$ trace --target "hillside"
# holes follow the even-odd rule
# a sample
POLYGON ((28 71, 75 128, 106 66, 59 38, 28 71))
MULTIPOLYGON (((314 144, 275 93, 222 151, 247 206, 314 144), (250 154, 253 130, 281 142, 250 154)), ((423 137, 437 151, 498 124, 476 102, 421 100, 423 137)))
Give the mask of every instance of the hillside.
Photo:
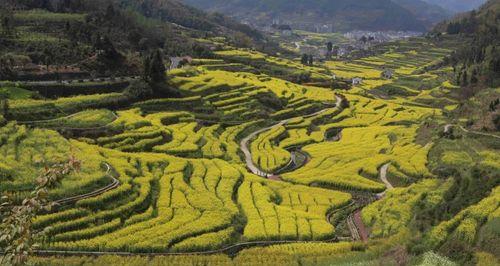
POLYGON ((317 0, 308 1, 292 0, 274 0, 270 1, 258 0, 257 1, 225 0, 184 0, 185 2, 201 9, 220 12, 250 23, 256 25, 262 26, 269 25, 276 19, 280 20, 282 24, 289 24, 298 29, 312 29, 317 25, 333 25, 334 31, 347 31, 356 29, 371 30, 404 30, 425 31, 424 23, 418 20, 411 12, 389 0, 363 0, 359 1, 341 0, 331 0, 327 1, 317 0))
POLYGON ((486 2, 488 0, 422 0, 429 3, 430 4, 438 5, 442 7, 455 13, 463 12, 472 10, 479 7, 480 6, 486 2))
POLYGON ((446 9, 431 2, 428 3, 422 0, 391 0, 395 3, 410 11, 413 15, 427 27, 430 28, 435 24, 444 20, 452 16, 452 12, 446 9))
POLYGON ((9 72, 6 68, 29 64, 44 65, 48 67, 71 66, 79 71, 90 72, 98 76, 114 74, 119 75, 134 75, 139 74, 144 54, 159 48, 163 50, 165 56, 187 55, 209 57, 211 48, 218 45, 217 39, 223 39, 232 45, 239 47, 265 48, 270 53, 278 47, 269 42, 258 32, 227 17, 220 15, 210 15, 173 0, 156 1, 146 0, 141 2, 133 1, 82 1, 78 0, 60 1, 53 0, 41 1, 22 0, 18 1, 10 0, 1 3, 0 14, 3 21, 0 34, 0 56, 5 63, 0 70, 0 75, 8 76, 9 72), (204 42, 196 41, 204 37, 204 42))
POLYGON ((500 113, 497 109, 498 103, 500 96, 498 90, 490 89, 500 87, 500 24, 497 22, 500 15, 500 1, 494 0, 490 0, 478 9, 458 16, 437 26, 435 31, 440 33, 443 32, 451 36, 458 36, 465 41, 446 61, 453 67, 453 76, 456 83, 462 86, 457 92, 462 99, 467 99, 466 103, 458 108, 457 113, 461 115, 467 114, 470 116, 469 122, 474 128, 493 131, 500 129, 500 113))
MULTIPOLYGON (((365 265, 395 265, 403 260, 412 266, 427 260, 429 265, 465 265, 478 261, 492 261, 498 259, 498 202, 499 158, 495 132, 478 132, 460 119, 452 120, 451 116, 462 102, 454 94, 458 89, 449 78, 451 68, 432 68, 448 56, 462 39, 443 35, 440 40, 417 38, 381 44, 379 54, 348 61, 330 60, 304 65, 297 59, 271 56, 254 50, 234 47, 227 42, 213 52, 213 59, 195 58, 185 67, 168 71, 163 82, 178 90, 182 97, 172 98, 161 96, 138 98, 119 88, 110 89, 106 84, 88 89, 93 83, 63 84, 45 91, 29 83, 1 82, 0 151, 0 194, 15 196, 1 206, 3 211, 19 204, 36 186, 41 167, 57 167, 69 157, 81 160, 79 171, 65 175, 57 186, 49 190, 47 197, 59 204, 49 211, 38 212, 31 227, 36 230, 48 227, 29 259, 36 265, 332 265, 353 261, 365 265), (332 72, 342 81, 360 77, 364 80, 347 88, 317 87, 303 80, 283 79, 297 72, 309 72, 311 81, 331 81, 332 72), (384 69, 394 70, 391 79, 381 75, 384 69), (58 257, 63 252, 72 252, 70 257, 58 257)), ((1 234, 11 235, 10 219, 5 218, 0 225, 1 234)), ((0 248, 10 247, 9 241, 1 241, 0 248)))
POLYGON ((458 16, 448 21, 443 22, 436 26, 435 32, 443 32, 450 35, 460 35, 468 37, 469 41, 467 42, 450 57, 450 63, 453 65, 457 80, 460 84, 470 88, 479 87, 475 85, 487 85, 495 87, 500 85, 500 24, 497 22, 500 15, 500 1, 496 0, 490 0, 478 9, 458 16))
MULTIPOLYGON (((291 35, 285 24, 277 33, 266 35, 221 14, 206 12, 173 0, 3 0, 0 5, 0 265, 73 266, 195 266, 315 266, 319 265, 478 266, 500 265, 500 112, 499 0, 492 0, 476 11, 442 22, 426 35, 403 32, 375 32, 373 36, 352 37, 366 32, 328 33, 297 31, 291 35)), ((405 9, 390 9, 396 4, 383 0, 343 2, 343 9, 327 0, 287 1, 293 10, 310 2, 324 8, 285 17, 290 20, 322 14, 322 19, 355 19, 347 28, 372 22, 403 23, 383 14, 412 15, 405 9)), ((283 1, 261 0, 263 7, 283 1)), ((426 9, 413 3, 409 9, 426 9)))

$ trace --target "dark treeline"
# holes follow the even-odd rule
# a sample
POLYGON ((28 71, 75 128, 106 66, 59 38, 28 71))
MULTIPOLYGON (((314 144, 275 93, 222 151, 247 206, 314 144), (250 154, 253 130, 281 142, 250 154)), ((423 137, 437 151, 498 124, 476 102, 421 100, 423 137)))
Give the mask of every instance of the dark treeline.
POLYGON ((211 46, 195 40, 199 38, 224 37, 233 46, 255 48, 272 52, 278 50, 278 46, 268 41, 258 32, 245 25, 236 22, 229 18, 219 14, 208 14, 175 1, 167 0, 143 0, 139 1, 119 0, 8 0, 0 2, 0 16, 1 20, 0 39, 1 57, 17 57, 12 60, 8 58, 1 59, 1 72, 6 76, 12 76, 7 66, 14 65, 19 61, 19 55, 27 57, 32 63, 50 66, 57 65, 61 66, 77 64, 87 70, 99 75, 122 74, 139 74, 144 59, 150 52, 160 49, 165 57, 189 55, 193 57, 212 58, 211 46), (18 10, 32 10, 37 9, 60 13, 85 14, 84 20, 70 20, 59 23, 38 21, 35 30, 41 33, 49 32, 60 40, 56 42, 24 43, 16 41, 16 26, 21 26, 12 14, 18 10))
MULTIPOLYGON (((500 83, 500 23, 499 4, 495 1, 490 1, 477 11, 473 11, 464 16, 441 25, 440 27, 447 32, 447 34, 454 35, 458 34, 471 37, 471 42, 459 49, 450 56, 450 63, 453 65, 456 79, 456 83, 464 87, 473 87, 476 85, 484 85, 493 87, 497 87, 500 83)), ((473 92, 468 92, 466 96, 472 96, 473 92)))

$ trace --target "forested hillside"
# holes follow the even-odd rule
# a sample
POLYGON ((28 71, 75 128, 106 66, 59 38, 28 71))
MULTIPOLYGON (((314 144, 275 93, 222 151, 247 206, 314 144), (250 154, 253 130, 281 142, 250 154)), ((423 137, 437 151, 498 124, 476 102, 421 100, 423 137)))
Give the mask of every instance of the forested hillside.
POLYGON ((469 11, 477 8, 486 2, 488 0, 423 0, 431 4, 435 4, 440 6, 446 9, 457 13, 462 12, 469 11))
POLYGON ((261 34, 250 28, 221 15, 210 15, 172 0, 158 1, 84 1, 78 0, 58 1, 54 0, 38 1, 24 0, 18 1, 10 0, 1 3, 0 15, 2 19, 0 35, 1 61, 0 74, 7 78, 14 73, 8 69, 29 62, 34 64, 64 66, 72 65, 100 75, 108 75, 113 72, 118 75, 139 74, 144 54, 151 50, 161 48, 166 56, 184 55, 199 56, 210 56, 210 49, 217 45, 217 38, 225 39, 234 46, 260 48, 272 52, 277 46, 267 42, 261 34), (204 37, 206 42, 200 42, 196 39, 204 37))
POLYGON ((437 23, 442 21, 452 16, 452 12, 432 2, 428 3, 422 0, 392 0, 397 4, 408 10, 420 21, 427 27, 431 27, 437 23))
POLYGON ((494 87, 499 86, 500 78, 500 1, 494 0, 490 0, 479 9, 459 16, 449 21, 444 22, 437 26, 435 31, 440 32, 444 32, 450 35, 459 35, 470 39, 465 45, 452 54, 450 61, 453 66, 458 83, 466 87, 470 85, 482 84, 494 87))

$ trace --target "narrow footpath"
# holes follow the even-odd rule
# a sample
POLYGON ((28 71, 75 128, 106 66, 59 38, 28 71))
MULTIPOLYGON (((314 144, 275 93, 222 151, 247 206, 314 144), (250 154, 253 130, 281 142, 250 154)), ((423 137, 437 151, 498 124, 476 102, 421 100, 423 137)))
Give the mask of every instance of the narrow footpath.
POLYGON ((76 202, 80 200, 81 200, 98 196, 116 188, 120 185, 120 181, 116 178, 111 175, 111 167, 109 164, 105 163, 107 169, 106 170, 106 175, 112 179, 112 182, 108 185, 91 192, 66 198, 60 199, 53 202, 60 206, 76 202))
MULTIPOLYGON (((256 175, 274 180, 280 180, 282 179, 272 173, 267 173, 259 168, 253 161, 251 152, 249 148, 250 141, 260 134, 264 132, 280 126, 286 125, 289 121, 294 118, 290 118, 288 119, 282 120, 276 124, 265 128, 262 128, 253 132, 241 140, 240 145, 241 150, 244 154, 245 158, 245 162, 248 170, 252 173, 256 175)), ((325 112, 331 108, 325 108, 321 110, 307 115, 301 117, 307 118, 315 116, 325 112)), ((342 102, 342 98, 336 95, 335 96, 336 100, 335 104, 336 108, 340 108, 342 102)))

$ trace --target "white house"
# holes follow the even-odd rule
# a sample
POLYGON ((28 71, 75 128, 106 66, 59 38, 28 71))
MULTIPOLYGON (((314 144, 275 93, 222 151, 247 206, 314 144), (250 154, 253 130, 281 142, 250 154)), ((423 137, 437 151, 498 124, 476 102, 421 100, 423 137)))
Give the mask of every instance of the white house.
POLYGON ((381 77, 385 79, 392 79, 393 75, 393 71, 390 69, 384 69, 381 74, 381 77))
POLYGON ((352 79, 352 85, 358 85, 362 84, 363 81, 362 78, 356 77, 352 79))
POLYGON ((188 62, 186 63, 191 63, 193 59, 189 56, 186 56, 182 57, 171 57, 170 60, 171 61, 170 70, 175 69, 180 67, 180 63, 183 61, 188 62))

